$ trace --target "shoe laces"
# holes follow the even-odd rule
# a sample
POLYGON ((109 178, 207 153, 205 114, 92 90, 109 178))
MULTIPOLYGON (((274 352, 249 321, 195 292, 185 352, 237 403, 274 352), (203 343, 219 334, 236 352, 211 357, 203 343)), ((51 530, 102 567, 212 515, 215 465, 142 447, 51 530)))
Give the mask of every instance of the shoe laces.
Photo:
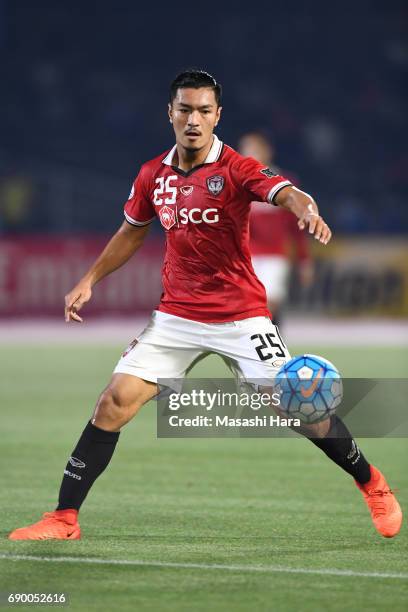
POLYGON ((387 508, 386 500, 386 496, 393 495, 396 490, 386 489, 372 489, 366 494, 370 501, 370 507, 372 510, 375 517, 381 516, 386 514, 386 506, 387 508))

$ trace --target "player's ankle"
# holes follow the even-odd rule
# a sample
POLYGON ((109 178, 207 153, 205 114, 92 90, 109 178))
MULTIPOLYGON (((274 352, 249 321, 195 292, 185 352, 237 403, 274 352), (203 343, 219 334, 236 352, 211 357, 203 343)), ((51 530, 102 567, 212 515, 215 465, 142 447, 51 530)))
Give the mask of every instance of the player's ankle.
POLYGON ((367 488, 371 488, 376 485, 376 483, 380 480, 381 476, 381 473, 371 464, 369 465, 370 471, 370 479, 363 482, 359 482, 358 484, 365 489, 367 488))

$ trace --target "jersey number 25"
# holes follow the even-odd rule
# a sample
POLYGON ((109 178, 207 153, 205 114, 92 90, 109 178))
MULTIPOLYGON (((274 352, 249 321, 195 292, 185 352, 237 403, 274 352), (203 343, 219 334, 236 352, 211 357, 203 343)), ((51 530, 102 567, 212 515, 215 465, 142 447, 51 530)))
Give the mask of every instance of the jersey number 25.
POLYGON ((171 182, 177 180, 178 177, 175 175, 170 175, 165 179, 162 177, 157 177, 155 181, 158 186, 154 191, 154 196, 153 201, 155 205, 159 205, 163 204, 163 198, 158 197, 164 195, 169 196, 164 198, 164 204, 173 204, 176 202, 177 190, 176 186, 171 186, 171 182))

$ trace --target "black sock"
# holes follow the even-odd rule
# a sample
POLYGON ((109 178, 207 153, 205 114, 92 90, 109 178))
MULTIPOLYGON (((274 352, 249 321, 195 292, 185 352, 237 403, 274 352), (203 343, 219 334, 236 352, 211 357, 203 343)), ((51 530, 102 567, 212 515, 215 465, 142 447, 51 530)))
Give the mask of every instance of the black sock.
POLYGON ((342 420, 335 415, 331 417, 331 423, 330 428, 325 438, 308 438, 319 448, 333 461, 348 473, 362 485, 367 483, 371 479, 370 467, 368 463, 342 420))
POLYGON ((97 477, 103 472, 109 463, 115 449, 119 436, 119 432, 110 432, 100 429, 89 422, 85 428, 66 466, 59 494, 59 500, 57 510, 72 508, 79 510, 80 507, 97 477))

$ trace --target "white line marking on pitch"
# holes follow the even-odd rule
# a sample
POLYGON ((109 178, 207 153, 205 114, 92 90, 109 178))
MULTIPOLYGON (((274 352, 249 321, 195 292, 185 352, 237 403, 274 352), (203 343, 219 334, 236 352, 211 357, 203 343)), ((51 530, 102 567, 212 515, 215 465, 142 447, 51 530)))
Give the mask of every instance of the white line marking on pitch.
POLYGON ((367 572, 363 572, 330 568, 326 569, 317 569, 295 568, 276 566, 256 566, 234 565, 169 562, 134 560, 108 559, 80 557, 51 557, 24 555, 14 555, 0 554, 0 559, 18 561, 50 562, 69 563, 80 563, 110 565, 139 566, 170 568, 237 571, 273 573, 287 573, 338 576, 375 578, 398 579, 408 579, 408 573, 367 572))

